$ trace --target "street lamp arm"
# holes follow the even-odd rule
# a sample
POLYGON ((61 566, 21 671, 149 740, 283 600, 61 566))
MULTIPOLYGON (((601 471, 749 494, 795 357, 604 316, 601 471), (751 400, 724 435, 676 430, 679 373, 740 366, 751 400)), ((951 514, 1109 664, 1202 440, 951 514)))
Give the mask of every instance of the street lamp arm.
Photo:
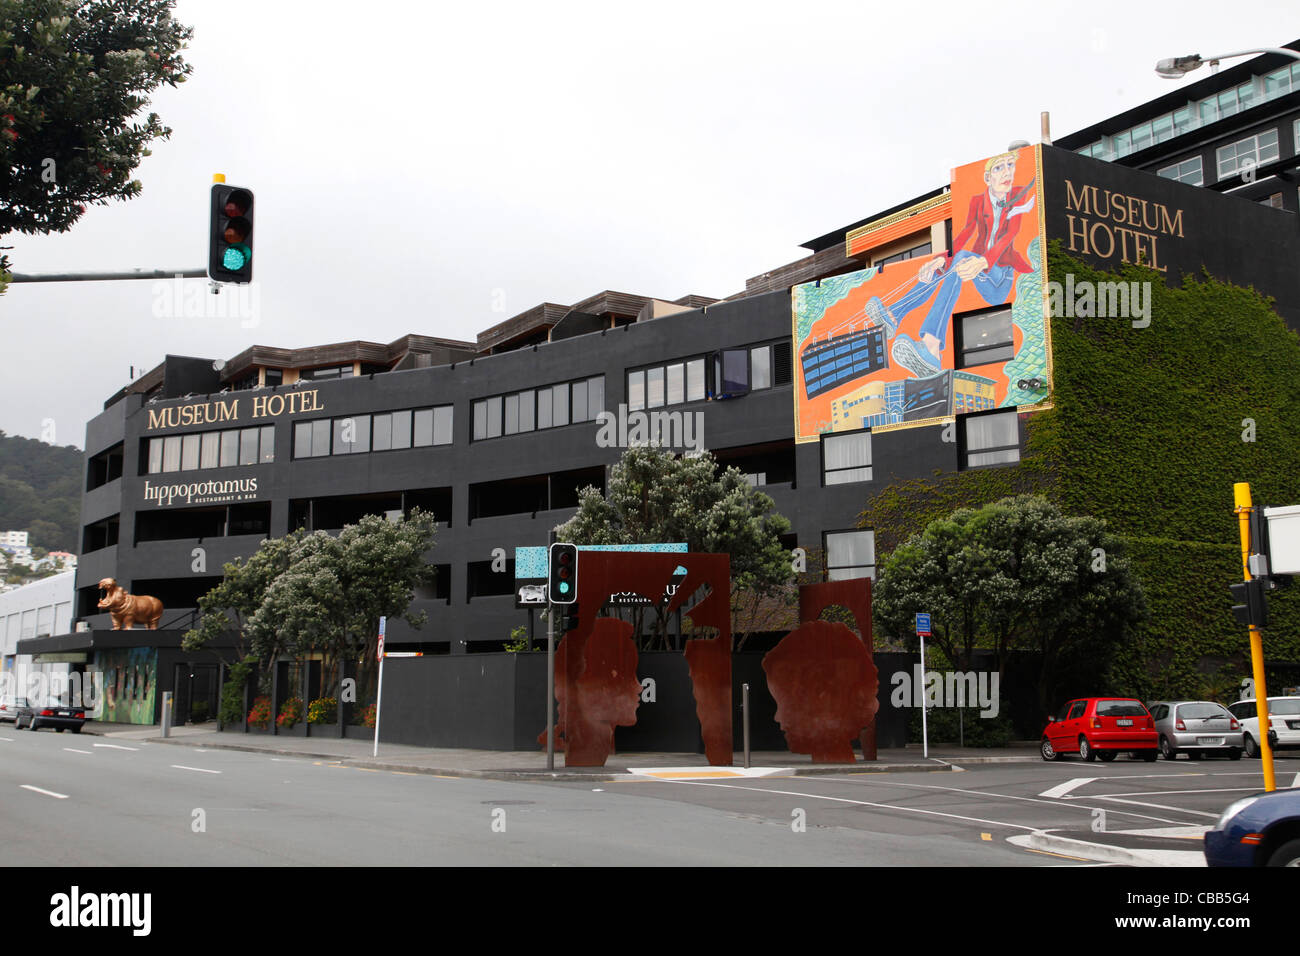
POLYGON ((1156 72, 1164 78, 1177 79, 1207 63, 1217 64, 1220 60, 1243 56, 1265 54, 1277 54, 1300 60, 1300 52, 1285 48, 1269 48, 1265 47, 1209 56, 1194 55, 1160 60, 1156 66, 1156 72))

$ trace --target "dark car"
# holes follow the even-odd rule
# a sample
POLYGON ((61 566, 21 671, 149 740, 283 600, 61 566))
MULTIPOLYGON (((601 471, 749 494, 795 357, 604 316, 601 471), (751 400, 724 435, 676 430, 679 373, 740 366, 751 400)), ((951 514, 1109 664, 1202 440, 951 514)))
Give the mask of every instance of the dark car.
POLYGON ((1158 737, 1151 714, 1140 700, 1123 698, 1084 698, 1071 701, 1063 707, 1061 718, 1051 717, 1040 741, 1040 751, 1044 760, 1060 760, 1065 754, 1077 753, 1086 761, 1111 761, 1121 752, 1128 752, 1133 758, 1154 761, 1158 755, 1158 737))
POLYGON ((33 731, 43 727, 51 727, 60 732, 66 729, 79 734, 86 720, 85 709, 64 705, 54 699, 42 705, 27 700, 16 708, 15 729, 26 728, 33 731))
POLYGON ((1273 866, 1300 867, 1300 789, 1285 789, 1254 795, 1235 801, 1226 808, 1213 828, 1205 834, 1204 852, 1208 866, 1273 866))

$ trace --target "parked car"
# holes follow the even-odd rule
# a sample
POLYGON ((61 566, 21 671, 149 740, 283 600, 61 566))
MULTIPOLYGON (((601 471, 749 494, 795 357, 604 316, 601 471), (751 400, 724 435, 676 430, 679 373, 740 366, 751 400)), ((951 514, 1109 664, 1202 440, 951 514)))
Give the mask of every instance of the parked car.
POLYGON ((1158 736, 1160 752, 1166 759, 1173 760, 1180 753, 1186 752, 1190 759, 1199 759, 1205 755, 1222 755, 1234 760, 1240 759, 1244 748, 1244 736, 1240 722, 1222 705, 1209 701, 1174 701, 1170 702, 1153 702, 1149 707, 1158 736))
MULTIPOLYGON (((1300 697, 1267 697, 1270 725, 1269 740, 1273 749, 1289 749, 1300 748, 1300 697)), ((1229 712, 1241 722, 1244 738, 1244 748, 1247 756, 1254 758, 1260 755, 1259 742, 1261 737, 1255 699, 1236 701, 1228 707, 1229 712)))
POLYGON ((26 698, 10 696, 0 697, 0 720, 15 721, 18 706, 26 705, 26 698))
POLYGON ((1213 828, 1205 834, 1204 851, 1208 866, 1275 866, 1300 867, 1300 789, 1283 789, 1268 793, 1262 793, 1236 800, 1226 808, 1213 828))
POLYGON ((1128 752, 1135 759, 1154 761, 1158 755, 1158 739, 1151 714, 1140 700, 1124 698, 1085 698, 1071 701, 1063 707, 1061 719, 1050 717, 1039 744, 1043 760, 1058 760, 1068 753, 1077 753, 1086 761, 1112 761, 1121 752, 1128 752))
POLYGON ((34 731, 44 726, 54 728, 58 733, 66 729, 79 734, 86 719, 84 708, 76 708, 64 705, 56 700, 50 700, 44 705, 28 701, 16 709, 15 729, 21 729, 25 726, 30 730, 34 731))

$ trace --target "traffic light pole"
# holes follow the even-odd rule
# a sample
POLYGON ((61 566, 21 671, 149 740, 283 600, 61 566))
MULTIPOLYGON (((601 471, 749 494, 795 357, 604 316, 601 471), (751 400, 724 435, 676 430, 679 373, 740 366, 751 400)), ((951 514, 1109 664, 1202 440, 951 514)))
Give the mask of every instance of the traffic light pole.
POLYGON ((182 278, 207 278, 206 269, 190 270, 152 270, 148 271, 136 270, 129 272, 76 272, 33 274, 13 273, 11 283, 129 280, 148 279, 152 280, 182 278))
MULTIPOLYGON (((1263 767, 1265 790, 1272 793, 1276 788, 1272 750, 1268 739, 1270 729, 1263 659, 1262 632, 1258 625, 1251 624, 1249 629, 1252 665, 1260 738, 1258 743, 1263 767)), ((1253 510, 1250 484, 1243 482, 1234 484, 1235 511, 1238 515, 1244 580, 1248 582, 1252 580, 1248 560, 1251 548, 1250 517, 1253 510)))
POLYGON ((547 765, 547 771, 554 771, 554 714, 555 706, 554 689, 555 667, 554 626, 554 605, 550 601, 548 592, 547 629, 547 765))

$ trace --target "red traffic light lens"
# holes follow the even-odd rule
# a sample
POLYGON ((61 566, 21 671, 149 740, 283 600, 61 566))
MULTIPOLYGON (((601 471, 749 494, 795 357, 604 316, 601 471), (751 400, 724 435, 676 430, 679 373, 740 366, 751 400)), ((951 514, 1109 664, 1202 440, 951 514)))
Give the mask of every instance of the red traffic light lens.
POLYGON ((244 190, 235 190, 228 195, 224 207, 224 214, 230 217, 240 217, 246 215, 252 204, 252 195, 244 190))

